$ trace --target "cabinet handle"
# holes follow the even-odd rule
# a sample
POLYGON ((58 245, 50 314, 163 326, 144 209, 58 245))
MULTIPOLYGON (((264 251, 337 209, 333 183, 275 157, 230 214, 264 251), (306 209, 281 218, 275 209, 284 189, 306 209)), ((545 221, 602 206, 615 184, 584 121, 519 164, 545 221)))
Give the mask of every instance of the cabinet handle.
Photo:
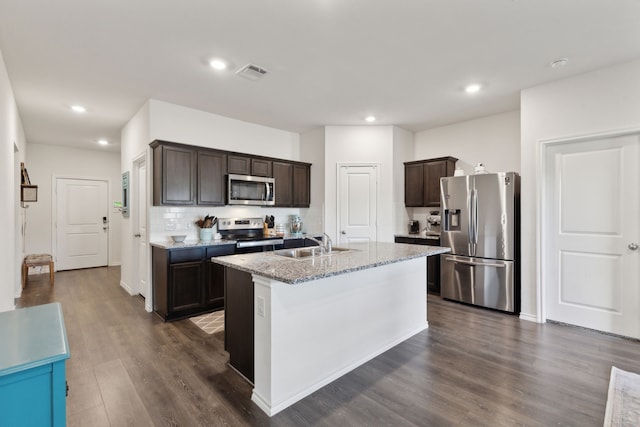
POLYGON ((347 234, 345 230, 342 230, 341 233, 342 235, 346 235, 347 234))
POLYGON ((141 234, 140 233, 136 233, 135 235, 134 233, 134 237, 141 237, 141 234))

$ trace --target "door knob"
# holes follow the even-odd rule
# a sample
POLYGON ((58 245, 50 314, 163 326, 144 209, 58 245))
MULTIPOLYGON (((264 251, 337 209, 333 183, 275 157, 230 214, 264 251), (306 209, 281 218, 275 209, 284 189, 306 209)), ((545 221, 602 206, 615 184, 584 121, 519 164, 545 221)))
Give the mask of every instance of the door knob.
POLYGON ((634 243, 630 243, 628 246, 628 247, 630 250, 634 250, 634 251, 638 249, 639 248, 638 244, 634 243))
POLYGON ((342 230, 341 233, 342 235, 346 235, 347 234, 345 230, 342 230))

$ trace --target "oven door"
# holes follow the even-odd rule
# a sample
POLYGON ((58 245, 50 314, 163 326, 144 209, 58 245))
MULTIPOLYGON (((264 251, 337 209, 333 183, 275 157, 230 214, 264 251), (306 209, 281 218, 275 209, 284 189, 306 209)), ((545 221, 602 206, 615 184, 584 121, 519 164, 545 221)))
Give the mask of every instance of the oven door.
POLYGON ((281 249, 284 247, 284 239, 270 239, 268 240, 253 240, 239 241, 236 246, 235 254, 241 254, 261 252, 271 251, 281 249))
POLYGON ((227 203, 230 205, 247 205, 270 206, 275 205, 275 192, 274 179, 270 178, 231 174, 228 177, 228 186, 227 203))

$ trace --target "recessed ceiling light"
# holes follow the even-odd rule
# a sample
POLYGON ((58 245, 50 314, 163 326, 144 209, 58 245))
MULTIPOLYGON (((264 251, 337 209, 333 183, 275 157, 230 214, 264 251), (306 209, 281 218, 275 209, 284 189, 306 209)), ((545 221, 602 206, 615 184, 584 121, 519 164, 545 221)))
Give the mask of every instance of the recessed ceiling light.
POLYGON ((375 116, 367 116, 365 119, 365 121, 369 122, 373 122, 377 119, 376 118, 375 116))
POLYGON ((104 146, 109 144, 109 142, 108 141, 104 139, 100 139, 99 141, 98 139, 98 144, 99 144, 104 146))
POLYGON ((85 113, 87 111, 86 108, 80 105, 73 105, 70 107, 73 112, 81 114, 81 113, 85 113))
POLYGON ((476 93, 483 87, 479 84, 470 84, 465 87, 465 92, 471 94, 476 93))
POLYGON ((560 58, 555 60, 550 63, 551 68, 557 69, 566 66, 568 62, 568 58, 560 58))
POLYGON ((213 68, 217 70, 225 70, 227 67, 227 63, 224 61, 220 59, 212 59, 209 63, 209 65, 213 68))

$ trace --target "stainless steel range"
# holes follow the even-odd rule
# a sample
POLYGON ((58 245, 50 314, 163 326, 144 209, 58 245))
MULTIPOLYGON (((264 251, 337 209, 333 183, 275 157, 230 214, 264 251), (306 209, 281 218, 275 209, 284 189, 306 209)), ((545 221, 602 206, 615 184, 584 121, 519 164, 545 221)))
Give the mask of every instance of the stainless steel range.
POLYGON ((263 232, 264 222, 263 218, 222 218, 218 220, 218 231, 224 239, 233 240, 237 241, 235 253, 239 254, 244 253, 268 251, 277 249, 285 243, 282 237, 268 236, 264 236, 263 232))

